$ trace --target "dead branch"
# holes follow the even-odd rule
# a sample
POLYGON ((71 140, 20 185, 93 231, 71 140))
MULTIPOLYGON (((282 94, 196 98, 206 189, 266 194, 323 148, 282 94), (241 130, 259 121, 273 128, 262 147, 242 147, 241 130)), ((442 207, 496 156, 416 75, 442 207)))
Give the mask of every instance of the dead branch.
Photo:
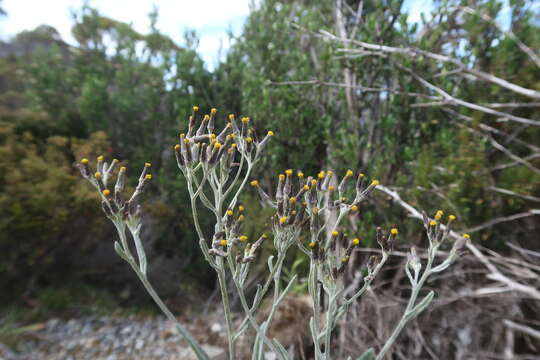
MULTIPOLYGON (((536 99, 540 99, 540 92, 517 85, 506 80, 482 71, 469 68, 458 60, 444 55, 438 54, 412 47, 403 48, 399 48, 388 46, 368 43, 361 41, 350 39, 344 39, 336 36, 324 30, 319 30, 320 34, 330 39, 347 43, 351 43, 367 49, 393 54, 400 54, 413 57, 420 56, 424 56, 435 60, 454 64, 464 72, 472 75, 479 79, 496 84, 514 92, 536 99)), ((342 50, 354 53, 357 49, 346 49, 342 50)))
MULTIPOLYGON (((467 242, 466 246, 472 254, 478 258, 488 269, 491 273, 486 275, 487 278, 500 282, 515 291, 520 292, 538 300, 540 300, 540 291, 533 287, 519 282, 509 278, 501 273, 497 267, 471 242, 467 242)), ((422 214, 416 208, 404 201, 398 193, 380 184, 376 189, 383 192, 391 197, 395 202, 408 211, 411 217, 421 220, 423 219, 422 214)), ((451 230, 449 234, 453 239, 462 239, 461 235, 451 230)), ((442 229, 447 227, 441 224, 442 229)))

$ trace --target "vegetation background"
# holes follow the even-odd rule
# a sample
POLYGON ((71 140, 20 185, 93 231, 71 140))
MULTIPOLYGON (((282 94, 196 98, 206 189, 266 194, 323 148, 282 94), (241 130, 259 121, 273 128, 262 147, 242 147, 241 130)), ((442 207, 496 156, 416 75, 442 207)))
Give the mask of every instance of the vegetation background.
MULTIPOLYGON (((368 173, 399 193, 406 202, 431 212, 441 208, 458 216, 459 230, 471 232, 475 243, 487 254, 494 250, 504 258, 527 252, 532 267, 514 261, 513 265, 533 273, 523 279, 538 289, 539 231, 540 173, 540 126, 512 120, 513 117, 540 122, 540 97, 528 96, 471 75, 462 69, 476 69, 538 93, 540 89, 540 64, 519 46, 523 43, 538 57, 540 50, 540 12, 531 0, 434 1, 431 16, 419 24, 409 21, 401 0, 357 1, 263 0, 252 10, 241 32, 219 66, 209 71, 197 50, 198 40, 195 32, 187 32, 182 47, 157 29, 158 11, 151 13, 152 27, 147 34, 138 33, 129 25, 102 15, 87 5, 75 11, 72 32, 78 44, 67 45, 53 27, 42 25, 0 43, 0 289, 3 318, 17 312, 16 326, 52 316, 76 316, 86 312, 124 308, 153 308, 136 279, 111 249, 114 231, 103 217, 96 196, 80 177, 74 165, 82 156, 93 159, 101 154, 119 159, 136 173, 145 162, 151 162, 155 180, 145 201, 148 209, 146 243, 151 261, 150 276, 162 294, 186 313, 202 311, 192 299, 211 296, 217 286, 197 247, 184 183, 178 172, 171 149, 186 123, 192 104, 206 111, 215 106, 223 122, 228 113, 250 116, 257 127, 277 133, 256 176, 267 184, 288 167, 312 174, 323 168, 343 172, 348 168, 368 173), (383 53, 359 47, 354 41, 404 48, 416 48, 457 59, 459 63, 435 61, 427 56, 383 53), (509 116, 478 111, 444 98, 426 82, 456 99, 488 107, 509 116), (503 7, 510 31, 495 27, 484 15, 500 21, 503 7)), ((540 329, 539 299, 504 291, 454 299, 419 321, 422 329, 449 328, 449 338, 456 337, 461 321, 478 320, 469 358, 494 358, 503 345, 504 325, 493 327, 491 336, 482 332, 503 320, 517 320, 531 329, 540 329), (435 318, 462 313, 446 325, 435 318)), ((423 245, 421 226, 387 195, 378 192, 361 210, 353 230, 371 245, 376 225, 400 224, 400 249, 423 245)), ((469 257, 449 277, 431 285, 450 297, 491 286, 476 261, 469 257)), ((267 225, 254 193, 247 193, 243 199, 248 211, 249 228, 260 229, 267 225)), ((514 355, 540 353, 539 338, 520 332, 513 344, 514 355)), ((400 280, 391 271, 379 286, 399 307, 400 280)), ((435 346, 434 358, 452 358, 444 352, 458 353, 455 347, 435 346)), ((304 263, 300 255, 289 262, 289 268, 301 272, 304 263)), ((2 321, 0 325, 9 330, 14 324, 2 321)))

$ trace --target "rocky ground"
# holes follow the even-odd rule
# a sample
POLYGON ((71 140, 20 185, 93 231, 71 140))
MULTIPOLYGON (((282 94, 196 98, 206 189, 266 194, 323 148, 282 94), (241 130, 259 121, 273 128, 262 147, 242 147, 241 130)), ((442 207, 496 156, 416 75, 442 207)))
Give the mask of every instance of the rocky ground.
MULTIPOLYGON (((118 360, 131 359, 152 360, 156 359, 187 360, 195 359, 187 344, 183 341, 177 333, 173 323, 162 317, 152 317, 142 318, 133 316, 124 318, 108 317, 103 316, 67 320, 51 319, 44 323, 36 325, 31 331, 27 331, 20 339, 12 349, 0 343, 0 359, 4 360, 80 360, 86 359, 99 360, 118 360)), ((203 335, 214 345, 204 345, 205 350, 216 360, 226 359, 222 347, 215 346, 221 336, 222 328, 217 324, 203 330, 209 334, 201 334, 201 330, 199 325, 199 338, 203 335)), ((194 325, 190 325, 191 331, 198 332, 194 325)))

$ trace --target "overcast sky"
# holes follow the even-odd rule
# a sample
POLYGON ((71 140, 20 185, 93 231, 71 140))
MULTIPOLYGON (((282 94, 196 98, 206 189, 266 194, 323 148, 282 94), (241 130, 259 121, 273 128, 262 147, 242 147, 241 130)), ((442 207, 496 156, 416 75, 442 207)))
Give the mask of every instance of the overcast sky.
MULTIPOLYGON (((158 28, 180 44, 185 29, 195 29, 200 37, 200 45, 199 50, 209 68, 214 68, 218 61, 217 57, 220 47, 228 49, 227 36, 227 30, 232 29, 235 34, 239 34, 243 24, 249 13, 251 0, 90 0, 90 5, 96 8, 104 15, 127 23, 131 23, 136 30, 143 33, 147 32, 149 27, 148 15, 156 3, 159 10, 158 28)), ((81 8, 83 0, 5 0, 1 3, 8 16, 0 19, 0 38, 5 40, 23 30, 30 30, 42 24, 47 24, 56 28, 60 33, 63 39, 69 43, 74 44, 70 29, 73 23, 71 15, 72 10, 81 8)), ((429 13, 432 0, 405 0, 405 7, 408 11, 412 21, 420 21, 420 12, 429 13)))

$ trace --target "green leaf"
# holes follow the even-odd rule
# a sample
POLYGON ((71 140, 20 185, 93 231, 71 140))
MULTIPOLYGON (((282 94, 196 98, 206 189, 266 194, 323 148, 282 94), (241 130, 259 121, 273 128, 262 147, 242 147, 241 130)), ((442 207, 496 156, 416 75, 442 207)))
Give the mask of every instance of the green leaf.
POLYGON ((407 315, 408 319, 411 319, 417 316, 425 310, 430 304, 434 297, 434 291, 430 291, 426 297, 415 306, 407 315))

